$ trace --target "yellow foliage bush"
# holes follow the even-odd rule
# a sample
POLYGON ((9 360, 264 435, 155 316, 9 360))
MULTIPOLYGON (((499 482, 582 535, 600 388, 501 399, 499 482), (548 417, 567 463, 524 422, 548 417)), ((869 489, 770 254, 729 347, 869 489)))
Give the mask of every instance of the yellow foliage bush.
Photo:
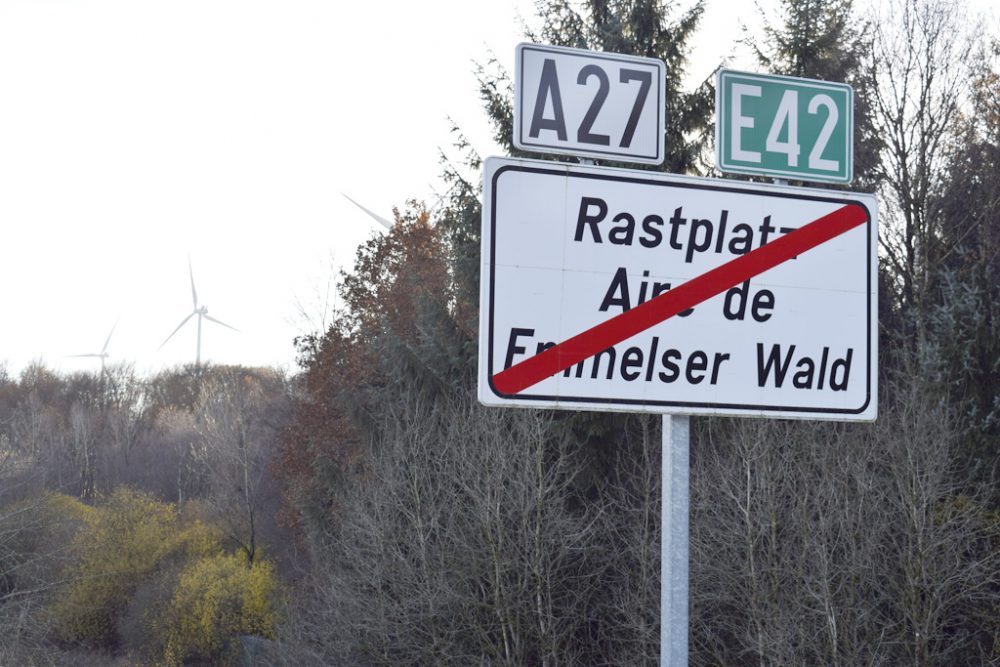
POLYGON ((67 569, 66 576, 73 582, 52 610, 63 638, 88 644, 107 645, 111 643, 116 629, 116 621, 126 606, 134 580, 154 567, 161 553, 164 535, 172 531, 174 516, 172 508, 144 495, 121 488, 110 497, 104 507, 96 508, 86 519, 86 526, 75 535, 71 550, 77 561, 67 569))
POLYGON ((149 495, 121 487, 99 506, 80 512, 85 526, 75 534, 70 551, 75 561, 63 574, 72 582, 51 609, 59 633, 64 639, 94 646, 111 646, 115 644, 118 624, 137 585, 158 568, 165 557, 173 553, 185 561, 222 552, 218 534, 197 522, 182 531, 179 524, 175 505, 158 501, 149 495))
POLYGON ((278 589, 273 567, 269 562, 257 560, 248 566, 245 556, 220 554, 191 563, 181 574, 161 630, 165 639, 165 660, 170 665, 179 665, 191 660, 204 661, 214 665, 233 664, 238 658, 238 646, 235 640, 238 635, 253 635, 274 639, 277 624, 275 604, 278 589))
POLYGON ((106 649, 123 649, 161 664, 178 665, 193 661, 215 665, 232 664, 238 655, 237 635, 275 636, 278 584, 272 564, 258 559, 250 564, 245 556, 225 554, 219 531, 191 516, 181 517, 176 506, 123 487, 93 508, 65 496, 54 497, 52 507, 72 518, 79 528, 73 536, 69 554, 74 562, 61 575, 71 582, 49 609, 56 630, 63 640, 106 649))
POLYGON ((54 516, 73 521, 84 522, 93 520, 95 509, 75 498, 61 493, 53 493, 46 498, 46 510, 54 516))

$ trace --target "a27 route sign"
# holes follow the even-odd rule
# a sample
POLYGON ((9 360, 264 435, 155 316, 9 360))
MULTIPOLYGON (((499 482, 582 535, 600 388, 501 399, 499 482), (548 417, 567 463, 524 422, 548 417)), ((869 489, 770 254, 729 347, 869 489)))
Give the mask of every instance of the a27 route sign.
POLYGON ((853 89, 846 84, 791 77, 748 73, 722 69, 718 72, 716 86, 716 149, 717 167, 722 171, 802 180, 846 183, 851 181, 853 172, 853 89))
POLYGON ((531 152, 554 153, 661 165, 664 159, 665 66, 662 60, 568 48, 522 43, 516 49, 514 119, 514 144, 519 149, 531 152))
POLYGON ((485 404, 692 414, 760 415, 840 420, 873 420, 876 415, 876 201, 871 195, 694 178, 655 173, 527 160, 491 158, 486 161, 481 284, 479 398, 485 404))

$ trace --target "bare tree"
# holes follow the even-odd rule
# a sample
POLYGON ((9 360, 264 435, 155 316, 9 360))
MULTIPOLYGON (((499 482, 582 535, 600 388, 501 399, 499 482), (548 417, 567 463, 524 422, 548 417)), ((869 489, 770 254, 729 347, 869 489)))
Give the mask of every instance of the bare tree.
POLYGON ((34 457, 43 457, 52 455, 52 438, 56 425, 57 417, 53 407, 45 405, 37 391, 28 391, 25 399, 16 406, 10 419, 11 445, 21 453, 34 457))
POLYGON ((57 593, 65 582, 60 572, 65 560, 69 536, 75 528, 72 519, 62 516, 52 504, 53 494, 43 488, 42 472, 31 458, 10 448, 10 442, 0 435, 0 625, 4 630, 0 635, 0 665, 47 664, 55 650, 47 636, 48 626, 45 607, 52 593, 57 593))
POLYGON ((661 417, 646 415, 627 415, 624 426, 625 441, 615 450, 612 464, 593 502, 595 521, 592 527, 589 550, 603 566, 599 579, 601 583, 591 588, 599 593, 583 607, 594 617, 602 619, 602 641, 607 644, 606 664, 619 667, 652 666, 659 665, 660 643, 660 543, 662 531, 661 502, 661 417))
POLYGON ((878 423, 871 436, 881 443, 889 474, 885 480, 883 505, 892 518, 885 584, 899 623, 899 641, 905 648, 905 662, 920 667, 937 664, 996 664, 999 660, 992 653, 991 624, 997 586, 1000 582, 1000 556, 995 547, 999 533, 982 502, 983 494, 960 477, 956 452, 958 436, 952 413, 942 401, 916 383, 896 383, 897 396, 887 417, 878 423))
POLYGON ((693 450, 692 527, 693 664, 772 665, 802 664, 879 665, 991 664, 991 598, 1000 582, 1000 560, 993 545, 998 536, 980 492, 974 492, 961 476, 956 457, 957 433, 948 408, 922 381, 909 377, 886 383, 888 399, 877 424, 853 426, 765 421, 713 422, 693 450))
POLYGON ((79 402, 74 402, 70 409, 68 425, 66 436, 66 448, 76 467, 78 478, 75 487, 81 498, 88 499, 94 498, 96 490, 95 471, 99 454, 100 435, 98 420, 100 414, 79 402))
POLYGON ((232 373, 217 370, 203 383, 195 412, 196 427, 200 436, 192 450, 194 464, 202 468, 205 487, 203 498, 213 510, 213 514, 228 535, 245 553, 250 564, 257 555, 262 522, 273 521, 273 516, 261 516, 266 500, 275 505, 275 490, 270 480, 268 466, 274 445, 288 415, 283 377, 272 371, 246 371, 235 368, 232 373))
POLYGON ((600 546, 594 539, 594 514, 567 508, 576 471, 572 440, 557 436, 549 416, 535 412, 490 410, 460 398, 431 401, 412 396, 386 404, 382 433, 371 442, 363 473, 346 481, 336 509, 339 518, 321 543, 314 543, 317 575, 312 581, 309 604, 300 606, 290 626, 292 660, 320 664, 385 665, 403 664, 545 666, 586 664, 594 643, 586 638, 588 624, 603 625, 597 614, 601 568, 599 556, 587 548, 600 546))
POLYGON ((147 395, 147 383, 135 373, 134 364, 115 364, 107 368, 104 377, 104 409, 106 413, 106 428, 111 447, 122 466, 128 466, 130 455, 150 427, 151 421, 150 402, 147 395))
POLYGON ((882 214, 888 223, 880 241, 896 281, 903 305, 914 310, 916 317, 925 305, 935 263, 941 257, 940 232, 943 221, 938 211, 945 170, 948 140, 956 130, 955 124, 968 92, 970 56, 975 42, 975 30, 967 28, 968 13, 963 10, 964 4, 953 0, 889 0, 873 18, 873 50, 869 61, 871 100, 875 128, 885 144, 882 159, 883 184, 882 193, 892 204, 882 214))

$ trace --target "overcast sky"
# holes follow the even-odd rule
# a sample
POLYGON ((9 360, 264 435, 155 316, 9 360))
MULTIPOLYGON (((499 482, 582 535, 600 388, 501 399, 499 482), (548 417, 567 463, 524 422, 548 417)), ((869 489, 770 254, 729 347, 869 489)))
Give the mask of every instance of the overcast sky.
MULTIPOLYGON (((165 338, 193 310, 187 264, 190 255, 199 299, 212 315, 241 332, 205 323, 202 358, 217 363, 272 364, 294 369, 293 337, 318 323, 323 293, 336 265, 349 264, 358 245, 379 228, 340 194, 344 193, 385 216, 412 197, 433 203, 440 190, 438 152, 451 146, 449 117, 466 133, 482 156, 496 153, 477 95, 473 61, 485 62, 491 49, 502 64, 512 68, 514 46, 523 38, 518 15, 534 18, 531 0, 399 2, 334 2, 321 0, 1 0, 0 5, 0 307, 0 359, 15 374, 34 358, 60 370, 97 369, 97 361, 67 356, 99 351, 117 321, 108 350, 112 361, 133 361, 141 372, 194 360, 196 329, 193 320, 160 349, 165 338)), ((753 2, 734 14, 729 3, 710 0, 690 79, 706 78, 740 35, 739 20, 754 22, 753 2)))

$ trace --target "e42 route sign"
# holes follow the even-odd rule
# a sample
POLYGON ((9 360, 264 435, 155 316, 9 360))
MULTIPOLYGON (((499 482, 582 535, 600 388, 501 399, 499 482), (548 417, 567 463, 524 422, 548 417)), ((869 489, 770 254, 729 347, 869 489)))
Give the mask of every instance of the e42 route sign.
POLYGON ((543 45, 521 43, 516 49, 514 120, 514 144, 518 149, 530 152, 553 153, 653 164, 664 162, 665 64, 658 59, 543 45))
POLYGON ((479 379, 479 398, 485 404, 703 414, 746 415, 868 421, 876 417, 876 201, 871 195, 527 160, 489 158, 484 167, 479 379))
POLYGON ((716 86, 716 149, 717 167, 722 171, 802 180, 846 183, 851 181, 853 168, 853 89, 846 84, 783 76, 747 73, 723 69, 718 72, 716 86))

